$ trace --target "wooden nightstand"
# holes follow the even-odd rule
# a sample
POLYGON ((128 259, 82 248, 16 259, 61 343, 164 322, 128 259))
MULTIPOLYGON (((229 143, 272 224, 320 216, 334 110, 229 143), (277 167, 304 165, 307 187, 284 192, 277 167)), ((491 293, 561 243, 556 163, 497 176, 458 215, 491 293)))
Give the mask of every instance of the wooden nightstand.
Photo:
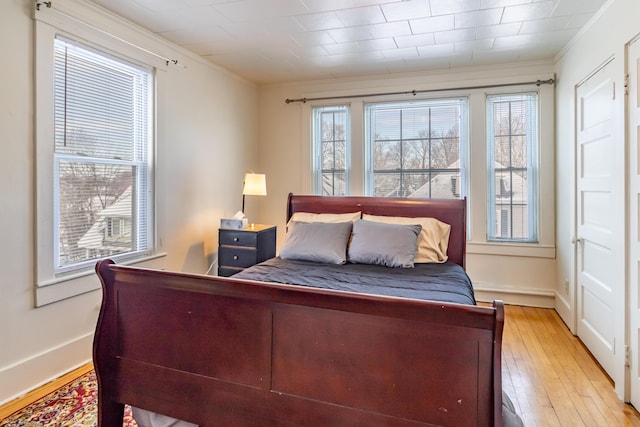
POLYGON ((275 257, 276 245, 276 226, 259 224, 254 224, 242 229, 219 229, 218 276, 230 276, 246 268, 271 258, 275 257))

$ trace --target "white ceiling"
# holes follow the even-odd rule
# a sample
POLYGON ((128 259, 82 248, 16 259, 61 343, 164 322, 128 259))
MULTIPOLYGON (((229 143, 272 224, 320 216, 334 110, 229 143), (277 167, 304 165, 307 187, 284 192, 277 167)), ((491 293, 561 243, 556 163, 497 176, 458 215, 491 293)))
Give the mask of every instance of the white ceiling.
POLYGON ((527 60, 552 59, 604 4, 607 0, 91 0, 97 4, 249 80, 259 83, 269 83, 412 71, 527 60))

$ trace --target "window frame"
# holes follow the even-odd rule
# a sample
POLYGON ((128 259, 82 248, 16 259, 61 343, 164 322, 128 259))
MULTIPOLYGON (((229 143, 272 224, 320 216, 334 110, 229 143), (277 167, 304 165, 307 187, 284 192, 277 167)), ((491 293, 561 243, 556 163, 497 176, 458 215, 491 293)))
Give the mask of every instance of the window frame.
POLYGON ((68 10, 59 10, 52 8, 44 8, 35 15, 35 106, 35 204, 35 306, 38 307, 98 289, 101 285, 95 280, 94 261, 89 261, 80 269, 56 271, 54 254, 57 243, 54 239, 55 210, 53 193, 55 175, 54 150, 54 39, 61 36, 103 53, 152 70, 149 96, 150 112, 149 128, 148 187, 145 197, 149 198, 147 217, 150 245, 148 250, 129 256, 122 257, 117 261, 126 264, 142 262, 164 256, 157 248, 157 234, 155 180, 155 132, 156 72, 164 63, 157 58, 116 38, 105 38, 104 33, 93 26, 85 24, 79 17, 87 11, 83 4, 68 10))
MULTIPOLYGON (((494 79, 495 87, 490 87, 491 80, 487 81, 486 87, 469 89, 449 89, 442 91, 436 83, 433 87, 435 92, 408 97, 403 95, 391 96, 354 96, 347 101, 351 109, 351 195, 365 195, 366 158, 367 154, 365 146, 364 104, 371 102, 396 102, 411 99, 428 99, 446 96, 469 98, 469 143, 465 168, 467 172, 467 253, 492 256, 512 256, 538 258, 555 258, 555 173, 554 127, 555 113, 554 99, 555 91, 554 85, 543 85, 514 83, 508 86, 504 82, 541 79, 539 72, 494 79), (539 116, 539 132, 538 215, 538 243, 494 241, 488 241, 486 233, 487 221, 487 175, 486 122, 485 112, 487 96, 534 91, 538 92, 539 116)), ((322 102, 306 102, 301 105, 301 127, 303 135, 309 135, 307 144, 303 144, 300 160, 307 165, 302 171, 304 191, 312 192, 312 171, 311 106, 326 104, 322 102)), ((405 81, 400 79, 390 88, 400 91, 406 89, 405 81)), ((302 93, 308 98, 321 92, 316 91, 312 93, 302 93)), ((367 87, 361 90, 366 93, 367 87)))
MULTIPOLYGON (((374 144, 372 140, 372 125, 371 114, 376 110, 391 107, 408 107, 422 106, 429 107, 447 105, 455 102, 459 103, 460 113, 458 134, 459 146, 459 167, 455 169, 428 168, 415 170, 411 169, 406 171, 412 173, 418 173, 422 170, 425 174, 432 175, 453 170, 458 172, 459 176, 458 189, 458 198, 468 197, 468 179, 469 127, 469 100, 467 96, 462 95, 442 98, 426 98, 414 100, 402 100, 371 102, 366 103, 364 107, 364 117, 363 121, 365 129, 364 141, 365 151, 365 194, 369 196, 374 195, 375 172, 374 167, 374 144)), ((438 138, 432 138, 430 134, 427 139, 430 141, 438 138)), ((399 167, 400 171, 401 175, 405 170, 399 167)), ((433 193, 429 188, 430 198, 433 193)), ((401 135, 400 144, 404 141, 401 135)), ((435 179, 431 177, 430 182, 435 179)))
MULTIPOLYGON (((351 110, 349 104, 337 104, 335 105, 320 105, 311 107, 312 127, 312 183, 313 193, 317 195, 325 195, 324 190, 324 175, 329 172, 335 177, 335 173, 344 173, 344 194, 339 194, 333 193, 334 196, 350 195, 351 161, 351 110), (345 125, 344 133, 345 137, 344 141, 345 147, 345 166, 344 170, 335 168, 335 161, 333 169, 324 169, 323 146, 324 141, 322 134, 321 117, 323 113, 336 113, 339 112, 344 112, 346 116, 344 121, 345 125)), ((333 137, 332 141, 334 145, 334 152, 336 140, 333 137)))
MULTIPOLYGON (((487 242, 537 244, 539 240, 539 203, 538 184, 540 140, 540 98, 537 91, 493 94, 486 95, 485 117, 487 133, 486 137, 487 157, 487 213, 486 236, 487 242), (494 132, 494 104, 498 102, 516 102, 526 102, 529 113, 528 117, 535 120, 527 120, 525 125, 526 153, 526 166, 515 167, 511 164, 500 168, 496 168, 495 153, 495 142, 497 138, 494 132), (513 214, 515 205, 513 201, 513 175, 519 171, 526 172, 527 192, 527 225, 528 235, 524 237, 513 237, 513 214), (504 172, 509 174, 511 180, 509 194, 510 202, 507 206, 507 217, 512 226, 506 226, 510 230, 511 237, 498 236, 496 224, 500 223, 503 229, 504 209, 500 209, 500 219, 498 214, 497 193, 502 190, 497 190, 497 173, 504 172)), ((514 135, 509 131, 508 137, 510 142, 514 135)))
MULTIPOLYGON (((127 151, 131 149, 131 159, 120 159, 116 157, 107 157, 96 155, 83 148, 83 153, 69 153, 64 150, 58 150, 57 141, 54 145, 53 159, 54 163, 53 195, 54 211, 54 274, 57 276, 93 268, 99 256, 88 257, 73 263, 63 263, 60 246, 62 218, 60 208, 62 199, 61 180, 61 164, 75 165, 86 164, 132 168, 131 211, 132 219, 131 251, 108 254, 109 258, 122 262, 133 260, 150 254, 154 245, 151 232, 152 228, 144 215, 152 206, 151 192, 153 188, 151 172, 152 144, 152 131, 153 113, 152 92, 154 75, 152 67, 136 65, 130 61, 85 45, 82 42, 58 35, 54 40, 54 51, 58 48, 64 49, 68 46, 73 54, 82 56, 82 60, 94 66, 99 63, 99 67, 111 67, 105 63, 117 64, 118 70, 109 68, 110 73, 121 73, 124 68, 127 73, 134 72, 142 76, 146 82, 145 104, 141 104, 135 92, 140 88, 136 84, 131 93, 132 101, 139 107, 134 112, 135 119, 132 131, 135 135, 127 151), (140 124, 144 128, 137 128, 140 124)), ((60 124, 67 132, 67 111, 65 106, 64 118, 60 124)), ((54 102, 58 99, 55 93, 54 102)), ((67 140, 65 135, 65 145, 67 140)))

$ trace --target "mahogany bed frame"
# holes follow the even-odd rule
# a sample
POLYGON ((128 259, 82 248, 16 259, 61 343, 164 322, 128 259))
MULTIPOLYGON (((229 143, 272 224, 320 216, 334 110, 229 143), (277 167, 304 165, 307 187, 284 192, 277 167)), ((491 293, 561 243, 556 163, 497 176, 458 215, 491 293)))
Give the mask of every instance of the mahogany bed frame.
MULTIPOLYGON (((502 302, 494 301, 493 308, 369 295, 115 265, 112 260, 102 260, 95 266, 103 286, 103 299, 94 339, 93 358, 98 381, 98 426, 122 426, 124 403, 205 426, 326 426, 502 426, 501 345, 504 315, 502 302)), ((296 211, 337 213, 358 211, 381 215, 435 217, 452 225, 448 259, 464 266, 465 230, 465 202, 357 197, 288 196, 287 219, 296 211)))

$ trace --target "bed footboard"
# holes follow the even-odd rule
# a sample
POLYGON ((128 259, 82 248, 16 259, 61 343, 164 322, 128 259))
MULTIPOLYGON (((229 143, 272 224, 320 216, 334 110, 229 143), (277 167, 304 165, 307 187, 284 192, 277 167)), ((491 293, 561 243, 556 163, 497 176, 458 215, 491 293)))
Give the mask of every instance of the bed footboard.
POLYGON ((123 403, 206 426, 465 426, 501 426, 501 342, 503 323, 503 305, 498 301, 491 307, 469 306, 357 294, 120 266, 106 259, 95 266, 103 286, 103 301, 95 334, 93 356, 98 380, 99 426, 122 426, 123 403))

